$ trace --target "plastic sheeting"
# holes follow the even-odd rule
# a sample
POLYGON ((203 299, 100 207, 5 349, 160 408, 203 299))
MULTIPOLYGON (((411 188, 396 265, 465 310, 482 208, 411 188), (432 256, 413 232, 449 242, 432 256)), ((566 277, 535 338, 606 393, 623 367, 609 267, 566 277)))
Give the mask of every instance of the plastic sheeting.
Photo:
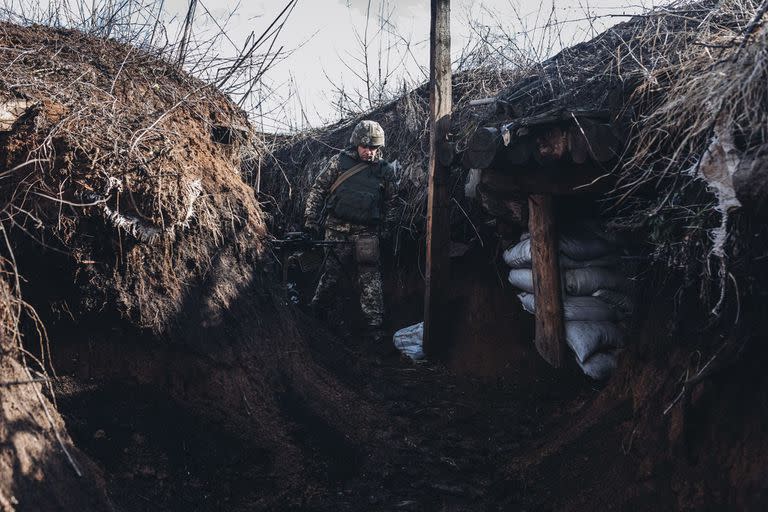
POLYGON ((421 360, 425 358, 423 350, 423 322, 398 330, 393 337, 393 345, 405 355, 414 360, 421 360))

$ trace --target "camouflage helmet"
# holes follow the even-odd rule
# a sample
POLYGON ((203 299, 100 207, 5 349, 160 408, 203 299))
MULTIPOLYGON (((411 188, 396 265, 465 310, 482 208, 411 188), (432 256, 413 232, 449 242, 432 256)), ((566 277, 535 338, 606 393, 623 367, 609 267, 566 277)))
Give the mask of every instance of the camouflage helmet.
POLYGON ((350 143, 354 146, 385 146, 385 136, 384 131, 380 124, 374 121, 368 120, 363 120, 358 123, 353 130, 350 139, 350 143))

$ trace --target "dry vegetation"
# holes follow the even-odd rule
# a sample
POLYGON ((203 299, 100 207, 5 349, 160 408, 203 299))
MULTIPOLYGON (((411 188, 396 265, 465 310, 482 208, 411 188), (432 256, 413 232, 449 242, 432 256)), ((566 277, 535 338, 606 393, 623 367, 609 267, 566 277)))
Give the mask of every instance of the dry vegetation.
MULTIPOLYGON (((14 495, 36 496, 41 510, 66 498, 96 510, 105 507, 99 476, 73 485, 77 472, 97 473, 74 448, 43 389, 53 378, 45 328, 22 298, 29 292, 61 338, 98 360, 88 371, 100 378, 132 379, 153 387, 226 430, 238 452, 233 465, 205 467, 211 475, 250 479, 263 487, 242 493, 240 504, 268 509, 285 500, 319 500, 328 487, 311 459, 325 442, 352 454, 389 446, 379 440, 382 416, 309 356, 294 318, 259 275, 269 224, 274 232, 299 227, 307 188, 330 156, 346 145, 350 129, 363 117, 380 121, 388 135, 386 158, 399 161, 400 217, 398 239, 418 245, 423 235, 428 136, 426 87, 402 92, 400 98, 321 130, 270 137, 254 136, 244 112, 220 91, 246 95, 259 86, 259 77, 282 53, 273 46, 284 18, 251 39, 238 59, 220 64, 210 83, 193 77, 179 67, 210 67, 206 46, 189 34, 152 51, 166 37, 150 2, 130 14, 111 1, 97 14, 74 17, 82 31, 0 24, 0 99, 20 106, 22 114, 1 136, 0 211, 3 263, 0 287, 1 440, 16 436, 0 455, 0 469, 10 476, 0 486, 0 511, 14 510, 14 495), (307 428, 317 427, 320 443, 299 443, 307 428), (40 492, 40 475, 47 475, 60 486, 40 492), (260 199, 240 177, 243 170, 260 199)), ((737 176, 708 176, 709 161, 729 162, 728 146, 738 150, 737 170, 766 162, 768 91, 768 32, 764 18, 767 2, 731 1, 667 7, 636 18, 538 65, 514 55, 518 68, 481 67, 454 76, 453 136, 459 153, 477 125, 574 107, 612 110, 629 131, 630 146, 614 173, 619 185, 602 205, 613 227, 636 235, 640 252, 652 261, 647 297, 651 311, 642 329, 643 365, 629 365, 594 409, 632 394, 635 416, 625 426, 629 447, 675 445, 657 423, 690 399, 691 390, 715 373, 743 361, 750 328, 763 325, 765 226, 735 208, 737 176), (469 104, 473 99, 498 98, 498 107, 469 104), (683 321, 666 323, 674 310, 683 321)), ((457 162, 452 177, 456 222, 472 221, 461 204, 464 175, 457 162)), ((180 469, 176 483, 157 487, 179 495, 190 489, 180 469)), ((649 467, 670 457, 669 468, 686 462, 649 449, 649 467)), ((747 456, 727 489, 738 488, 740 475, 755 476, 747 456)), ((41 15, 5 12, 6 18, 23 23, 41 15)), ((711 464, 734 459, 725 444, 711 464)), ((537 462, 563 448, 557 439, 551 452, 537 449, 537 462)), ((61 23, 63 11, 53 11, 47 21, 61 23)), ((721 440, 716 428, 703 444, 721 440)), ((463 62, 484 60, 469 53, 463 62)), ((288 2, 280 17, 296 4, 288 2)))
MULTIPOLYGON (((765 2, 737 1, 722 2, 674 3, 614 26, 592 40, 566 49, 552 58, 532 67, 500 93, 501 114, 483 121, 490 124, 549 115, 571 110, 612 113, 615 127, 629 143, 616 168, 606 170, 618 181, 615 191, 603 202, 606 220, 616 229, 629 232, 648 244, 640 249, 668 269, 685 274, 688 281, 702 275, 713 278, 700 281, 702 297, 712 310, 721 309, 730 259, 759 249, 738 245, 753 244, 753 237, 737 232, 739 222, 728 219, 748 191, 758 187, 759 180, 747 186, 745 169, 762 160, 766 141, 766 56, 765 2)), ((743 205, 753 215, 756 205, 743 205)))
MULTIPOLYGON (((73 22, 63 4, 44 12, 5 10, 2 16, 17 23, 0 22, 0 101, 7 111, 0 137, 2 176, 0 191, 3 270, 1 363, 3 367, 1 436, 4 448, 0 458, 0 509, 73 510, 103 510, 109 508, 99 470, 73 446, 56 409, 52 384, 62 385, 52 367, 51 352, 60 354, 66 343, 98 339, 99 350, 109 351, 122 329, 133 333, 122 347, 150 340, 156 346, 219 326, 228 311, 253 282, 266 228, 251 188, 240 178, 242 156, 253 151, 248 139, 251 134, 246 114, 216 87, 248 86, 251 74, 268 69, 269 61, 256 58, 257 45, 272 41, 269 30, 260 43, 255 36, 235 62, 227 62, 214 86, 180 70, 179 61, 194 67, 197 47, 189 44, 150 48, 162 29, 159 20, 137 25, 135 16, 151 15, 142 3, 93 3, 94 12, 73 22), (85 30, 30 25, 31 20, 79 27, 85 30)), ((221 407, 205 409, 235 422, 220 399, 212 399, 221 407)), ((146 378, 152 364, 133 362, 146 378)), ((193 400, 207 401, 201 390, 193 400)), ((119 370, 105 371, 118 380, 119 370)), ((261 398, 253 398, 254 407, 261 407, 261 398)), ((233 372, 227 374, 243 386, 233 372)))

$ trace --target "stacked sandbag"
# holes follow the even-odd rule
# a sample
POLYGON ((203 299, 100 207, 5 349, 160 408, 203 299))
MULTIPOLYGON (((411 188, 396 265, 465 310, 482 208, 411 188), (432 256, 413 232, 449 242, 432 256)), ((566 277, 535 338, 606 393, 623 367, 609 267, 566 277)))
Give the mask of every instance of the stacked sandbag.
MULTIPOLYGON (((564 229, 559 238, 559 259, 561 271, 566 342, 574 352, 577 362, 584 372, 593 379, 602 380, 610 376, 616 366, 617 355, 624 344, 624 334, 620 324, 631 315, 633 308, 631 294, 631 282, 620 269, 622 252, 616 243, 593 226, 584 224, 564 229)), ((522 292, 518 296, 524 310, 535 314, 530 237, 526 232, 521 238, 520 242, 504 251, 504 260, 511 268, 507 280, 522 292)))

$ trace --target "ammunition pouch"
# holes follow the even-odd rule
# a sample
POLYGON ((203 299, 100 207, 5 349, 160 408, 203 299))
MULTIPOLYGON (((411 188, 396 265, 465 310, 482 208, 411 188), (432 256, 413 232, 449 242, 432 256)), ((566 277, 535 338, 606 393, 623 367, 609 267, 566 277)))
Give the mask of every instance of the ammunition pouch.
POLYGON ((367 235, 362 235, 354 238, 354 257, 358 265, 363 266, 376 266, 379 264, 380 256, 379 240, 377 236, 367 235))

